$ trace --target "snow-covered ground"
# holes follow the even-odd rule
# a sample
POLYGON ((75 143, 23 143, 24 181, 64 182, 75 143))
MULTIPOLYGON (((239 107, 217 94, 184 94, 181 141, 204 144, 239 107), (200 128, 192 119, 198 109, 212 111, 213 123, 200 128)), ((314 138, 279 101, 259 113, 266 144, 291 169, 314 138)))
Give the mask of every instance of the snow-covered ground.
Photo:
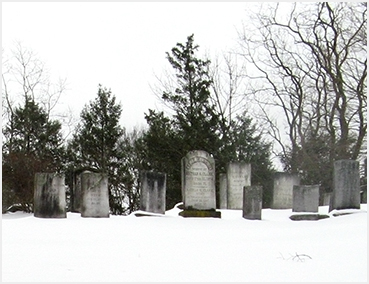
POLYGON ((66 219, 42 219, 23 212, 2 214, 2 282, 15 281, 37 282, 48 281, 127 282, 142 281, 147 282, 164 281, 275 282, 295 281, 300 282, 322 281, 337 282, 367 282, 367 204, 362 204, 360 210, 344 210, 351 213, 334 218, 335 211, 328 213, 328 206, 319 207, 319 213, 328 214, 330 218, 313 221, 293 221, 289 219, 293 210, 282 210, 262 209, 262 220, 243 220, 241 210, 220 210, 223 218, 185 218, 178 216, 179 209, 175 208, 166 212, 164 217, 113 216, 109 218, 82 218, 78 213, 68 213, 66 219))

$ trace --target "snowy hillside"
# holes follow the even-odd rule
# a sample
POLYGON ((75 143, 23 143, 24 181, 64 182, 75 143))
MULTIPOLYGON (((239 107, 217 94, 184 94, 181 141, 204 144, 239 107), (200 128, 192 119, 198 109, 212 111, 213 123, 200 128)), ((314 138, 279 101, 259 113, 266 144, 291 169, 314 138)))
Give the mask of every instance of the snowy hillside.
POLYGON ((143 281, 147 282, 160 281, 241 281, 245 282, 308 281, 352 282, 367 281, 367 204, 362 204, 360 210, 340 210, 350 214, 334 217, 335 211, 328 213, 328 206, 320 207, 319 212, 323 214, 329 214, 330 218, 313 221, 290 221, 291 210, 282 210, 262 209, 262 220, 243 220, 241 210, 220 210, 223 218, 184 218, 178 216, 179 209, 175 208, 166 212, 164 217, 113 216, 109 218, 82 218, 78 213, 68 213, 66 219, 41 219, 21 212, 2 214, 2 281, 38 281, 93 281, 102 282, 113 281, 122 282, 143 281))

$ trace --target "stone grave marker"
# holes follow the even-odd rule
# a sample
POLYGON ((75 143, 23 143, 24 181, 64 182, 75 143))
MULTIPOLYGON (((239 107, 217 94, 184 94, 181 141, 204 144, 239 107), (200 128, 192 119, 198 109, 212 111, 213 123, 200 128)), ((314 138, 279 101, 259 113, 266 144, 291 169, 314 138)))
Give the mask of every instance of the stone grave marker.
POLYGON ((342 209, 360 209, 360 183, 359 162, 354 160, 349 160, 345 159, 343 160, 338 160, 334 162, 333 185, 333 191, 331 196, 331 200, 329 208, 329 211, 342 209))
POLYGON ((227 209, 227 175, 224 173, 223 173, 219 175, 219 208, 222 209, 227 209))
POLYGON ((166 173, 147 171, 142 171, 141 174, 140 202, 140 210, 155 213, 165 214, 166 204, 166 173))
POLYGON ((243 218, 251 220, 261 220, 262 206, 262 186, 258 186, 252 185, 254 186, 245 186, 243 189, 243 218))
POLYGON ((82 194, 81 211, 81 217, 104 217, 106 218, 110 216, 108 185, 108 179, 106 175, 101 173, 97 173, 88 171, 81 172, 81 190, 82 194))
POLYGON ((318 212, 319 208, 319 185, 294 185, 293 188, 293 206, 292 211, 295 212, 314 212, 312 213, 318 212))
POLYGON ((220 212, 216 212, 216 202, 215 179, 215 162, 213 157, 205 151, 199 150, 195 150, 187 153, 187 154, 182 160, 182 195, 184 206, 184 211, 180 212, 180 215, 184 217, 220 217, 220 212))
POLYGON ((36 173, 34 183, 34 216, 41 218, 66 218, 66 201, 65 182, 65 178, 63 174, 51 173, 36 173))
POLYGON ((227 209, 238 209, 243 210, 243 191, 245 186, 251 186, 251 164, 235 162, 228 164, 227 169, 227 209))
POLYGON ((278 172, 274 174, 273 193, 271 208, 274 209, 292 209, 293 205, 293 185, 300 185, 300 179, 297 174, 293 174, 282 172, 278 172))
POLYGON ((71 205, 71 212, 76 212, 80 213, 81 211, 81 201, 82 197, 81 188, 81 172, 77 172, 77 171, 72 174, 72 183, 71 201, 70 199, 71 205))

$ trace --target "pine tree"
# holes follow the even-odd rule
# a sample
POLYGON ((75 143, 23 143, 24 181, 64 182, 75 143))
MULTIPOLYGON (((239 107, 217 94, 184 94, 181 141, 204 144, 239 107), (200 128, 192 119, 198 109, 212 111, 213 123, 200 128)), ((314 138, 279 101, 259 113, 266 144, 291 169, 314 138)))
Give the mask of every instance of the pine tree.
POLYGON ((24 106, 15 108, 9 122, 3 131, 5 141, 3 145, 3 177, 2 181, 3 193, 3 205, 19 204, 22 210, 28 212, 32 212, 34 184, 34 176, 36 172, 56 172, 62 170, 65 152, 61 130, 61 125, 59 121, 54 120, 50 120, 45 110, 40 107, 32 98, 26 96, 24 106))
POLYGON ((85 106, 81 113, 81 121, 68 146, 68 151, 70 162, 70 170, 85 169, 89 169, 104 173, 108 175, 109 193, 109 203, 112 214, 118 214, 122 212, 122 200, 119 185, 119 177, 118 172, 123 160, 122 154, 119 150, 118 143, 124 133, 124 129, 119 125, 119 121, 122 110, 121 105, 116 102, 116 97, 108 90, 99 85, 99 87, 96 99, 85 106))
POLYGON ((166 117, 163 112, 158 112, 150 110, 146 117, 149 129, 142 138, 141 143, 147 168, 160 171, 165 171, 167 175, 167 208, 170 208, 182 199, 181 194, 181 158, 186 155, 189 150, 205 150, 214 157, 216 164, 216 174, 224 172, 228 161, 243 161, 253 163, 259 163, 254 168, 253 174, 255 181, 265 186, 270 179, 271 169, 269 158, 269 145, 262 140, 251 120, 244 115, 239 117, 234 121, 229 122, 225 121, 222 114, 217 111, 210 89, 213 83, 208 73, 210 61, 199 59, 196 54, 199 46, 194 44, 194 35, 190 35, 185 44, 178 43, 171 51, 166 53, 167 58, 173 69, 176 77, 175 88, 163 92, 162 99, 174 112, 172 118, 166 117))

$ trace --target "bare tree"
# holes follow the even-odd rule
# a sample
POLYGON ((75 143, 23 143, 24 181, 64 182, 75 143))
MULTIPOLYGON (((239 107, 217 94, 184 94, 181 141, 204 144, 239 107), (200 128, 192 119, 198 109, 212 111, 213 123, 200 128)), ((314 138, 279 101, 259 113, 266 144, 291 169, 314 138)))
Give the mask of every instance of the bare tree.
POLYGON ((62 95, 66 90, 67 86, 66 79, 60 79, 55 83, 51 82, 51 77, 44 63, 39 58, 36 53, 29 49, 24 47, 21 42, 16 42, 10 56, 5 55, 3 50, 2 94, 3 106, 3 112, 2 116, 4 121, 11 124, 14 108, 25 102, 28 98, 40 104, 47 114, 49 118, 58 119, 66 130, 65 137, 69 135, 74 124, 73 116, 70 109, 66 110, 62 113, 56 111, 56 107, 62 95))
POLYGON ((240 33, 242 49, 241 55, 254 67, 247 77, 250 79, 254 98, 260 107, 264 120, 270 125, 269 133, 281 147, 280 155, 287 169, 293 172, 303 172, 312 171, 311 166, 322 158, 322 152, 326 150, 327 162, 331 167, 335 159, 358 159, 365 143, 367 126, 366 109, 366 83, 367 69, 366 46, 366 6, 361 3, 287 3, 264 6, 254 16, 253 21, 256 25, 254 31, 246 26, 240 33))

